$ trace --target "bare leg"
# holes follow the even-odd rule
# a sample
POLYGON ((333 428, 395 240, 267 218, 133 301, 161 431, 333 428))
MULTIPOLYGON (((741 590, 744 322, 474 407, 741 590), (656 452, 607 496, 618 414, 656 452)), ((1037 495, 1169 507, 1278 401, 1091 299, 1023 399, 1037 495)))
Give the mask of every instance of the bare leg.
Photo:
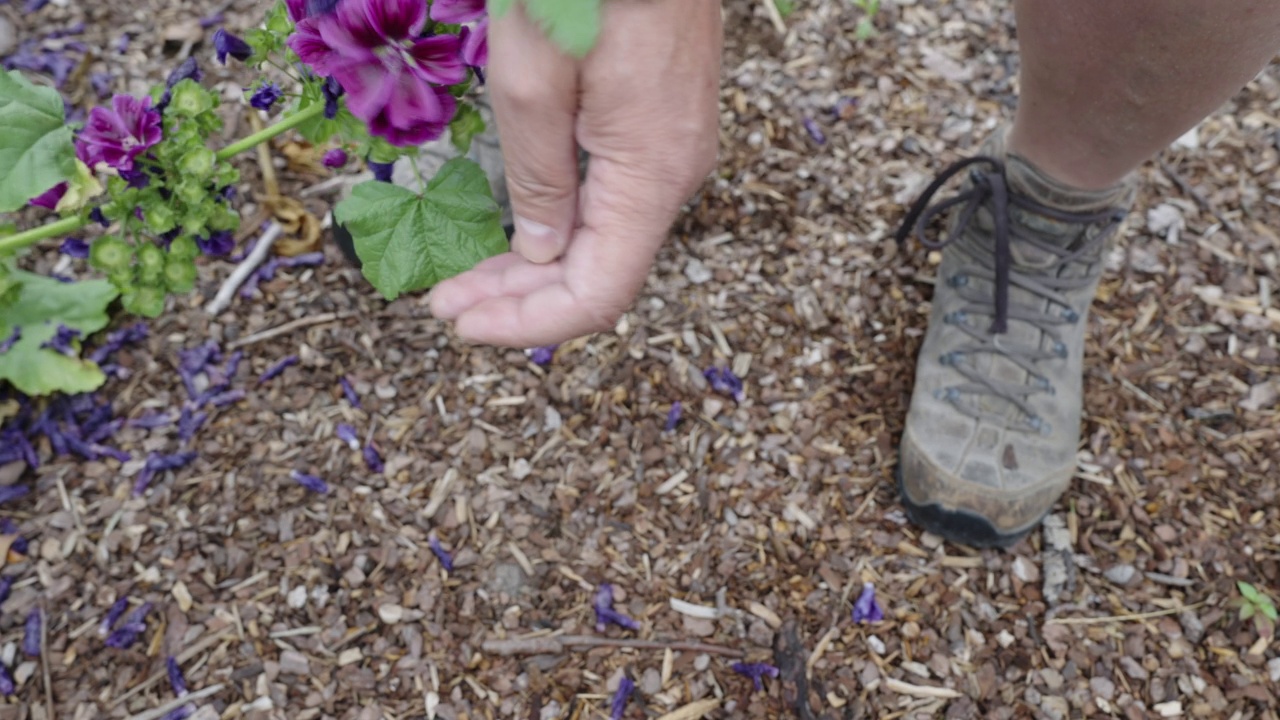
POLYGON ((1098 189, 1113 185, 1223 104, 1261 70, 1280 49, 1280 3, 1273 0, 1015 0, 1022 61, 1021 98, 1009 140, 1010 147, 1052 177, 1082 189, 1098 189))

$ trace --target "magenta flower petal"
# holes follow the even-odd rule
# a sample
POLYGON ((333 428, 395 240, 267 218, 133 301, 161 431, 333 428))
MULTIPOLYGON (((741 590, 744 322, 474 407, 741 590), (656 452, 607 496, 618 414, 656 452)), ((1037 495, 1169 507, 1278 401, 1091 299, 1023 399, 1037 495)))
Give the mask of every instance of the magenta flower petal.
POLYGON ((289 38, 287 44, 299 57, 304 63, 312 67, 315 72, 322 75, 332 74, 334 65, 342 63, 342 56, 322 37, 321 24, 328 25, 327 18, 305 19, 297 24, 295 32, 289 38))
POLYGON ((438 22, 454 24, 465 23, 486 17, 485 0, 434 0, 431 7, 431 18, 438 22))
POLYGON ((151 108, 151 98, 138 99, 127 95, 116 95, 112 102, 112 109, 97 107, 92 109, 87 123, 79 139, 87 163, 91 165, 102 163, 121 171, 132 171, 134 159, 162 139, 161 113, 151 108))
POLYGON ((460 36, 450 35, 442 35, 418 40, 407 52, 417 62, 416 71, 420 77, 430 82, 441 85, 452 85, 462 82, 466 76, 466 68, 461 56, 462 42, 460 36))
POLYGON ((488 18, 480 22, 473 28, 464 27, 461 32, 462 46, 461 54, 463 62, 468 66, 477 67, 485 67, 488 63, 488 18))
POLYGON ((30 205, 50 210, 55 210, 57 205, 65 194, 68 188, 68 184, 64 182, 56 185, 30 201, 30 205))
MULTIPOLYGON (((378 11, 375 7, 394 0, 345 0, 338 5, 332 18, 333 22, 322 23, 322 30, 328 41, 328 33, 334 28, 338 28, 350 36, 353 46, 344 45, 341 49, 345 52, 361 47, 368 49, 380 48, 387 45, 388 36, 383 32, 383 27, 377 24, 385 19, 385 14, 378 11)), ((396 34, 402 38, 407 34, 403 28, 396 34)))
POLYGON ((366 0, 362 3, 349 0, 340 4, 338 12, 341 16, 344 7, 363 6, 363 12, 370 28, 383 38, 398 40, 417 37, 421 35, 427 19, 426 3, 421 0, 366 0))

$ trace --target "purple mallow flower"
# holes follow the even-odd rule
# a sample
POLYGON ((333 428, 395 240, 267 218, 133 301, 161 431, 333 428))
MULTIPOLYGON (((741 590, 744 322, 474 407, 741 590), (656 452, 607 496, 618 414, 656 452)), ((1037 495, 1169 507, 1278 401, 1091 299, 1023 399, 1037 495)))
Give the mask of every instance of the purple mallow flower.
POLYGON ((11 486, 0 487, 0 504, 4 504, 25 496, 30 491, 30 487, 25 485, 15 485, 11 486))
POLYGON ((339 383, 348 403, 355 409, 361 409, 361 403, 358 395, 349 379, 344 376, 339 378, 339 383))
POLYGON ((541 367, 548 367, 553 361, 558 345, 551 345, 527 350, 526 353, 531 362, 541 367))
POLYGON ((145 618, 153 606, 149 601, 141 605, 126 616, 120 625, 111 632, 104 643, 109 647, 119 649, 127 649, 133 646, 140 635, 146 631, 145 618))
POLYGON ((672 403, 672 404, 667 416, 666 422, 664 426, 664 432, 671 432, 675 430, 681 419, 682 415, 682 404, 679 400, 672 403))
POLYGON ((780 673, 779 668, 764 662, 756 663, 745 663, 739 662, 731 665, 731 669, 735 672, 751 679, 756 691, 764 690, 763 677, 777 678, 780 673))
POLYGON ((714 391, 733 398, 737 402, 741 402, 745 396, 743 382, 730 369, 713 367, 705 370, 704 375, 714 391))
POLYGON ((112 629, 128 607, 128 602, 127 598, 121 597, 110 607, 107 613, 104 617, 99 627, 99 635, 104 638, 111 634, 112 629))
POLYGON ((262 384, 274 379, 282 374, 286 369, 299 363, 299 358, 295 355, 291 355, 281 360, 270 367, 260 376, 258 383, 262 384))
POLYGON ((348 161, 348 154, 343 148, 332 148, 325 153, 322 159, 322 163, 325 167, 333 169, 340 168, 346 165, 348 161))
POLYGON ((596 617, 596 632, 604 632, 610 623, 632 631, 638 631, 642 628, 639 622, 613 609, 613 587, 609 584, 601 584, 594 598, 593 607, 596 617))
POLYGON ((323 480, 316 476, 303 473, 297 470, 293 470, 290 474, 290 478, 308 490, 320 494, 327 494, 331 491, 329 485, 323 480))
POLYGON ((151 99, 147 97, 140 100, 128 95, 115 95, 112 100, 112 108, 95 107, 91 110, 86 127, 81 131, 77 143, 87 165, 95 167, 100 163, 121 171, 133 171, 135 159, 162 139, 161 112, 151 108, 151 99))
POLYGON ((230 56, 242 62, 248 60, 254 52, 253 48, 241 38, 220 27, 214 34, 213 38, 216 57, 219 63, 226 65, 226 58, 230 56))
POLYGON ((60 246, 60 250, 63 254, 80 259, 88 258, 90 250, 89 245, 83 240, 76 238, 66 238, 60 246))
POLYGON ((250 98, 250 105, 256 109, 268 112, 283 95, 283 91, 273 82, 265 82, 256 90, 250 98))
POLYGON ((0 354, 7 352, 21 339, 21 328, 17 326, 14 326, 9 336, 0 342, 0 354))
POLYGON ((288 44, 318 75, 335 77, 347 93, 347 109, 366 123, 371 133, 399 146, 417 146, 442 136, 458 104, 447 88, 466 79, 466 68, 461 59, 461 42, 457 35, 445 34, 422 37, 427 23, 427 4, 416 0, 342 0, 331 14, 310 16, 299 20, 288 44))
POLYGON ((66 327, 65 325, 59 325, 54 337, 42 344, 40 349, 50 349, 67 356, 75 356, 76 352, 75 348, 72 346, 72 342, 78 339, 82 333, 78 330, 66 327))
POLYGON ((179 83, 189 79, 197 83, 203 81, 203 73, 199 66, 195 56, 189 56, 173 71, 169 75, 166 80, 166 88, 171 89, 179 83))
POLYGON ((336 436, 345 443, 353 450, 359 450, 361 446, 355 428, 348 424, 338 424, 335 429, 336 436))
POLYGON ((624 676, 620 681, 612 700, 611 707, 610 720, 622 720, 625 714, 626 708, 631 696, 635 689, 635 683, 628 677, 624 676))
POLYGON ((865 582, 862 592, 855 603, 852 612, 852 619, 854 623, 869 622, 878 622, 884 620, 884 614, 876 599, 875 589, 873 583, 865 582))
POLYGON ((434 532, 429 535, 428 543, 431 550, 436 556, 444 569, 448 572, 452 572, 454 568, 453 556, 443 547, 437 535, 434 532))
POLYGON ((39 657, 41 653, 41 639, 43 619, 40 609, 35 608, 28 615, 24 627, 22 646, 23 653, 29 657, 39 657))
POLYGON ((187 684, 177 660, 173 657, 168 657, 166 661, 166 667, 169 681, 174 692, 178 697, 182 697, 188 694, 187 684))

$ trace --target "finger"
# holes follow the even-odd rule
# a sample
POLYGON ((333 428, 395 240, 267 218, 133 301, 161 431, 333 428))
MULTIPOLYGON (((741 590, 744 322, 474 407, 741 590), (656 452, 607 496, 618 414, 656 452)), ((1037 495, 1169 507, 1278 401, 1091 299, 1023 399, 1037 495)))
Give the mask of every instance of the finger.
POLYGON ((575 223, 578 185, 577 147, 574 136, 578 102, 577 66, 574 60, 560 51, 518 5, 500 19, 494 20, 490 32, 489 88, 502 145, 507 183, 515 218, 515 234, 512 240, 513 250, 534 263, 552 262, 563 253, 575 223))
POLYGON ((453 320, 477 304, 496 297, 513 296, 523 296, 540 288, 560 282, 563 278, 563 268, 559 263, 535 264, 514 253, 508 253, 485 261, 474 269, 439 284, 432 292, 430 300, 433 316, 443 320, 453 320))

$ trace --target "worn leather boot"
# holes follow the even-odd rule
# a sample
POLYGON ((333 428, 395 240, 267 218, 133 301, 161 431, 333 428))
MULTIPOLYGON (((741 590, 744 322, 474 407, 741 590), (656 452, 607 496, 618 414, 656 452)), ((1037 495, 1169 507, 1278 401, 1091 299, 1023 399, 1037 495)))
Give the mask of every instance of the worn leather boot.
POLYGON ((959 162, 942 172, 912 208, 897 236, 901 243, 913 233, 924 246, 943 251, 927 333, 918 359, 916 382, 901 446, 898 479, 902 500, 915 523, 952 541, 971 546, 1009 546, 1035 528, 1067 488, 1075 472, 1081 428, 1084 337, 1087 319, 1108 251, 1133 202, 1136 184, 1132 178, 1106 191, 1083 191, 1065 186, 1005 149, 1005 128, 986 141, 978 156, 959 162), (957 196, 934 202, 939 189, 967 170, 968 176, 957 196), (946 219, 943 238, 929 240, 932 222, 946 219))

